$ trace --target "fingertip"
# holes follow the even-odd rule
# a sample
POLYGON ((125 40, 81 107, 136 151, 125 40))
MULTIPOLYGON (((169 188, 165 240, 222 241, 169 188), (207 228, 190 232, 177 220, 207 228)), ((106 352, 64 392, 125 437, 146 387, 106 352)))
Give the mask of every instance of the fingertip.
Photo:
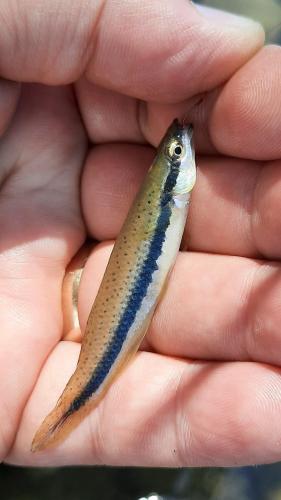
POLYGON ((178 102, 189 97, 194 93, 209 90, 224 81, 257 51, 264 41, 264 33, 262 27, 254 21, 225 13, 216 15, 204 15, 191 3, 184 0, 178 0, 173 2, 158 0, 140 3, 135 0, 125 2, 123 13, 120 17, 120 4, 111 4, 110 8, 104 10, 104 14, 100 22, 98 49, 95 53, 95 58, 90 58, 87 73, 88 78, 98 84, 141 99, 163 102, 178 102))
POLYGON ((280 88, 281 47, 276 46, 265 46, 226 83, 214 106, 210 120, 209 129, 212 140, 216 148, 223 154, 258 160, 271 160, 280 158, 281 151, 280 140, 280 113, 281 109, 280 88))

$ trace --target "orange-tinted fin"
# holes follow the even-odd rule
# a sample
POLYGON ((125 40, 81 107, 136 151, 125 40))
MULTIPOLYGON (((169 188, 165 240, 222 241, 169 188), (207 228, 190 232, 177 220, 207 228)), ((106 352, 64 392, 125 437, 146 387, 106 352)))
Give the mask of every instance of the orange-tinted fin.
POLYGON ((88 413, 91 410, 98 404, 100 398, 95 398, 93 401, 82 407, 77 411, 67 410, 63 403, 58 404, 48 416, 44 420, 34 436, 31 447, 31 452, 38 452, 54 446, 63 441, 88 413))

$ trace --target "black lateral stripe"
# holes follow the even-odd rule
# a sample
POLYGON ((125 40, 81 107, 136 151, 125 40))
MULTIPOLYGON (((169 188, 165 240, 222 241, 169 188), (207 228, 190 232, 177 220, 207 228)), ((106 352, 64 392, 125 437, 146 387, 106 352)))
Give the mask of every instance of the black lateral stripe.
POLYGON ((172 212, 171 207, 172 195, 172 191, 176 183, 179 171, 178 164, 171 165, 171 167, 165 183, 160 203, 160 213, 157 222, 154 235, 151 241, 147 256, 144 261, 139 274, 135 281, 132 292, 124 312, 120 319, 114 335, 103 356, 85 387, 72 403, 66 413, 68 417, 84 405, 105 379, 118 356, 122 348, 128 332, 134 321, 137 313, 146 294, 149 286, 152 281, 152 275, 157 268, 157 260, 161 254, 162 248, 172 212))

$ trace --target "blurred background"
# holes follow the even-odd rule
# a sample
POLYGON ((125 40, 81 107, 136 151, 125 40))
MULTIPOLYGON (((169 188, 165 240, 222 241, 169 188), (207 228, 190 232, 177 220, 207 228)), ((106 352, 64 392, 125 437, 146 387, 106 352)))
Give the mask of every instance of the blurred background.
MULTIPOLYGON (((268 466, 248 467, 233 469, 183 469, 179 470, 167 469, 107 468, 99 467, 80 467, 56 469, 23 469, 4 465, 0 466, 0 498, 4 500, 63 500, 196 500, 281 500, 281 463, 268 466)), ((281 0, 203 0, 198 3, 223 9, 249 16, 261 22, 267 31, 267 41, 281 44, 281 0)))

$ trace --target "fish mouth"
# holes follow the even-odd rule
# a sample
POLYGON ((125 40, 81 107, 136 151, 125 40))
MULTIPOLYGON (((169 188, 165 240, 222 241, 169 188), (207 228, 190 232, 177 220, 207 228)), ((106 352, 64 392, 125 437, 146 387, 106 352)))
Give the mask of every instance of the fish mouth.
POLYGON ((184 143, 193 141, 192 140, 193 134, 193 126, 191 123, 187 123, 183 120, 181 121, 176 118, 177 119, 174 119, 167 131, 165 135, 163 140, 165 141, 169 141, 169 139, 175 138, 179 139, 179 140, 184 143))

